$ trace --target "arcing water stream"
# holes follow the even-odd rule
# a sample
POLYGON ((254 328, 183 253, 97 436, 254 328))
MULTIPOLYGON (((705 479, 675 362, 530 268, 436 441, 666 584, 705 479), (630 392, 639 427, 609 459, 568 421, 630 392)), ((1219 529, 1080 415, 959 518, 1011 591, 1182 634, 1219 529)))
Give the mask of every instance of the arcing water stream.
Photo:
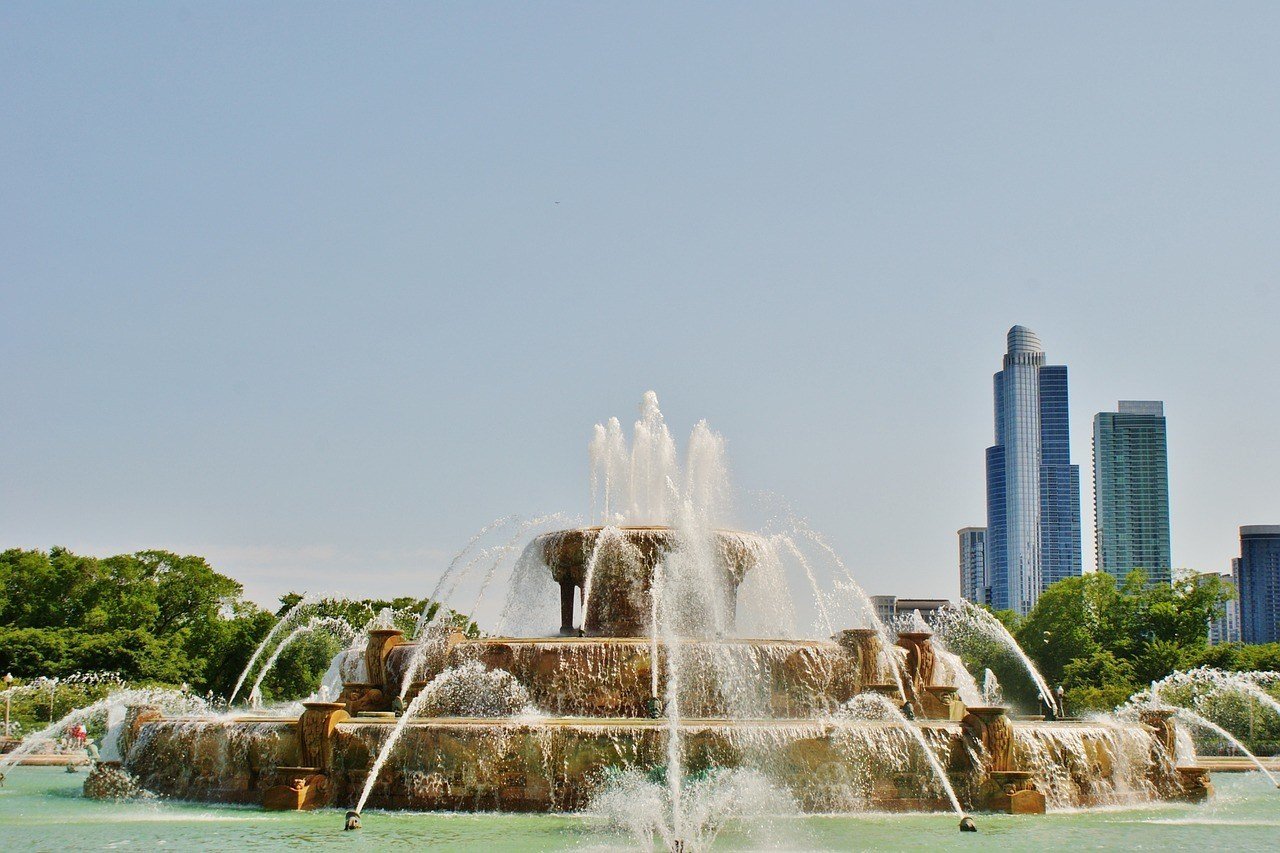
POLYGON ((295 626, 303 616, 313 608, 318 600, 316 596, 304 595, 271 629, 256 648, 239 677, 228 699, 228 705, 232 705, 249 675, 252 671, 265 650, 271 645, 282 632, 295 626))
POLYGON ((1018 660, 1034 684, 1042 702, 1060 716, 1062 712, 1052 689, 1026 653, 1004 625, 989 612, 962 598, 955 603, 943 609, 935 619, 933 627, 938 636, 950 647, 963 653, 966 638, 975 634, 993 641, 1018 660))
POLYGON ((305 624, 296 628, 279 643, 261 669, 250 691, 249 696, 251 706, 257 708, 261 706, 261 684, 273 669, 285 650, 301 637, 318 632, 324 632, 341 639, 345 643, 351 644, 356 638, 357 632, 346 620, 339 617, 314 617, 305 624))
POLYGON ((944 768, 925 739, 920 729, 905 717, 900 708, 883 695, 875 694, 862 694, 854 699, 839 711, 838 716, 849 719, 871 720, 884 719, 892 721, 912 738, 927 761, 937 782, 945 793, 950 804, 957 816, 963 820, 966 816, 954 789, 944 768))

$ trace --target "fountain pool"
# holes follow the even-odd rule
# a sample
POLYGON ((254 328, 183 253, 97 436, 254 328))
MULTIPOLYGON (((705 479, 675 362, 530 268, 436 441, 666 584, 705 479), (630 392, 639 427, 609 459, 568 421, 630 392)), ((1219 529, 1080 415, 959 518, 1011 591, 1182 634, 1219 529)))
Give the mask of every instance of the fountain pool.
MULTIPOLYGON (((269 813, 251 807, 140 800, 122 803, 92 801, 79 795, 83 775, 64 774, 60 768, 12 768, 0 793, 0 835, 11 849, 75 850, 123 847, 130 849, 250 849, 264 851, 296 849, 301 845, 338 849, 387 849, 431 846, 454 851, 617 850, 617 838, 603 821, 586 814, 481 814, 389 812, 368 815, 361 833, 335 831, 339 816, 330 811, 269 813)), ((1054 849, 1129 850, 1229 849, 1243 851, 1271 850, 1280 825, 1273 789, 1253 773, 1216 775, 1217 797, 1209 804, 1165 803, 1049 814, 1032 818, 993 814, 980 817, 981 832, 973 836, 956 833, 951 814, 804 815, 786 820, 783 848, 794 850, 839 850, 860 849, 935 850, 943 843, 967 850, 1040 853, 1054 849)), ((748 834, 731 825, 720 834, 715 849, 740 849, 750 842, 748 834)))

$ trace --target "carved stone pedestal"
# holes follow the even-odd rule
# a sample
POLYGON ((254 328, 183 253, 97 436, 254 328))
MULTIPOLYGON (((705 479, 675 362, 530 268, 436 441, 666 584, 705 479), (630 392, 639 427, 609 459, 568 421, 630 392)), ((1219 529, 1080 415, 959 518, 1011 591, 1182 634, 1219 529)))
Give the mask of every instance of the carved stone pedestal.
POLYGON ((870 628, 844 629, 837 634, 833 638, 844 650, 857 660, 860 684, 863 689, 868 689, 871 685, 883 683, 888 674, 883 671, 883 645, 879 632, 870 628))
POLYGON ((1181 766, 1176 768, 1183 794, 1183 798, 1190 802, 1196 803, 1205 801, 1213 797, 1214 790, 1208 769, 1195 766, 1181 766))
POLYGON ((1045 796, 1037 789, 1033 780, 1034 774, 1028 771, 992 771, 984 785, 986 808, 992 811, 1014 814, 1043 814, 1046 810, 1045 796))
POLYGON ((297 723, 298 765, 277 767, 277 784, 268 787, 263 794, 263 807, 269 810, 303 810, 328 805, 333 793, 329 779, 333 766, 334 743, 333 735, 339 723, 349 719, 343 703, 312 702, 304 704, 304 710, 297 723))

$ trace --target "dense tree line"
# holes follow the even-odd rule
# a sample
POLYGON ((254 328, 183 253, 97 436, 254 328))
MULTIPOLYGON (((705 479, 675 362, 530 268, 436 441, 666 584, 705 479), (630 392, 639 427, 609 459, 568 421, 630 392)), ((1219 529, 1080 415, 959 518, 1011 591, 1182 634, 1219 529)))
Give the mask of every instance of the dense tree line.
MULTIPOLYGON (((11 549, 0 554, 0 673, 10 672, 19 679, 61 678, 84 672, 112 672, 132 684, 188 685, 191 692, 225 698, 260 641, 302 597, 294 592, 284 596, 274 614, 245 599, 242 584, 213 570, 203 558, 155 550, 95 559, 55 547, 48 551, 11 549)), ((1102 572, 1066 579, 1048 587, 1026 619, 1008 611, 996 613, 1052 685, 1064 685, 1068 709, 1073 713, 1114 708, 1138 690, 1176 670, 1206 665, 1235 670, 1280 670, 1280 644, 1208 646, 1207 627, 1234 593, 1215 577, 1183 578, 1171 584, 1148 585, 1141 571, 1120 582, 1102 572)), ((322 630, 302 636, 281 657, 262 686, 267 700, 299 698, 312 692, 345 640, 322 630)), ((425 605, 433 615, 438 605, 407 597, 390 600, 325 600, 309 605, 308 616, 340 616, 358 630, 377 617, 408 630, 425 605)), ((1036 705, 1035 694, 1018 661, 991 641, 975 637, 953 644, 973 669, 992 668, 1005 688, 1006 697, 1029 709, 1036 705)), ((51 693, 54 714, 87 688, 68 686, 65 699, 51 693)), ((477 627, 451 610, 442 616, 473 635, 477 627)), ((45 699, 29 698, 35 708, 46 708, 45 699)))
MULTIPOLYGON (((112 672, 130 684, 185 685, 195 694, 226 697, 260 641, 302 597, 294 592, 284 596, 274 614, 245 599, 242 584, 213 570, 203 558, 153 550, 104 558, 83 556, 56 547, 48 551, 12 549, 0 553, 0 673, 11 673, 22 682, 41 677, 63 679, 84 672, 112 672)), ((344 639, 319 630, 300 638, 284 653, 263 685, 264 698, 296 698, 313 692, 344 639)), ((358 630, 380 614, 405 629, 428 602, 407 597, 391 600, 323 600, 308 607, 307 616, 341 616, 358 630)), ((475 634, 475 625, 450 610, 444 617, 475 634)), ((55 712, 65 700, 55 698, 55 712)))
MULTIPOLYGON (((1208 623, 1222 614, 1234 591, 1214 575, 1181 577, 1170 584, 1148 584, 1145 573, 1137 569, 1121 582, 1106 573, 1092 573, 1059 581, 1047 588, 1025 620, 1009 610, 997 613, 1051 684, 1064 686, 1068 708, 1075 712, 1111 709, 1124 702, 1131 694, 1179 669, 1209 666, 1232 670, 1280 670, 1280 644, 1252 645, 1234 644, 1208 645, 1208 623)), ((1017 684, 1011 661, 1003 660, 996 665, 1017 684)))

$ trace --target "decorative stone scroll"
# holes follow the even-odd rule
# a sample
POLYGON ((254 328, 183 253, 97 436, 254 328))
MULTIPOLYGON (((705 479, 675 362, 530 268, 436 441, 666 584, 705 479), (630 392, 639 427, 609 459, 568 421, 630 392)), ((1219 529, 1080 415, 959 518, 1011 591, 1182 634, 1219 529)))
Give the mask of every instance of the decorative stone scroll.
POLYGON ((315 768, 319 771, 327 773, 332 768, 333 744, 332 735, 339 723, 349 719, 343 703, 309 702, 304 704, 304 711, 299 718, 297 726, 299 766, 315 768))
POLYGON ((899 631, 897 645, 907 651, 904 674, 904 685, 915 714, 919 717, 930 719, 949 719, 959 715, 959 708, 953 709, 953 703, 957 698, 954 686, 934 684, 936 656, 931 640, 932 631, 899 631))
POLYGON ((375 629, 370 631, 364 657, 367 674, 367 682, 385 690, 387 679, 385 661, 392 648, 403 643, 403 631, 396 629, 375 629))
POLYGON ((1176 763, 1176 730, 1173 722, 1173 718, 1176 712, 1172 709, 1162 708, 1149 708, 1139 711, 1139 718, 1141 722, 1152 729, 1152 736, 1159 748, 1170 763, 1176 763))

